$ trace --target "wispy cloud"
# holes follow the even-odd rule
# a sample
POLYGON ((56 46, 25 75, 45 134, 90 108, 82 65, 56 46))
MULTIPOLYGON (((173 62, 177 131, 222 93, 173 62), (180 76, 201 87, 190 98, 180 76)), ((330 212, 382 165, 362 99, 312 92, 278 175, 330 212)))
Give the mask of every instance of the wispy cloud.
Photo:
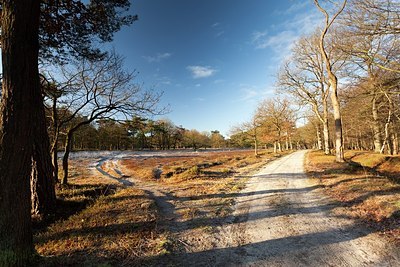
POLYGON ((273 12, 279 15, 286 15, 293 14, 302 10, 310 4, 308 1, 300 1, 295 3, 288 8, 284 10, 276 10, 273 12))
POLYGON ((259 92, 254 88, 242 88, 241 93, 242 91, 242 96, 240 100, 243 101, 247 101, 252 100, 258 96, 259 94, 259 92))
MULTIPOLYGON (((309 34, 315 30, 318 25, 321 25, 321 14, 316 10, 307 9, 306 11, 296 13, 296 15, 291 15, 289 19, 278 25, 272 25, 269 29, 262 31, 254 31, 251 35, 251 42, 256 49, 273 49, 280 59, 287 58, 290 56, 291 50, 296 41, 302 36, 309 34)), ((299 3, 294 5, 288 10, 286 15, 293 14, 298 11, 305 9, 306 5, 307 4, 299 3)))
POLYGON ((213 83, 216 84, 220 84, 225 82, 225 80, 221 79, 216 79, 218 80, 214 80, 213 83))
POLYGON ((271 94, 273 91, 272 86, 268 85, 263 86, 259 86, 244 84, 240 84, 240 89, 241 95, 239 100, 238 98, 238 102, 241 102, 256 103, 263 99, 267 96, 271 94))
POLYGON ((209 77, 215 74, 217 70, 209 66, 200 66, 196 65, 198 66, 188 66, 187 69, 188 70, 191 72, 193 78, 197 79, 198 78, 204 78, 209 77))
POLYGON ((268 37, 267 31, 256 31, 252 33, 252 38, 251 42, 257 47, 255 48, 265 48, 264 45, 265 42, 268 37))
POLYGON ((213 24, 212 23, 211 27, 215 33, 214 35, 216 38, 220 37, 225 34, 225 31, 222 26, 221 23, 217 22, 213 24))
POLYGON ((150 63, 159 62, 166 59, 170 58, 172 55, 172 54, 167 52, 165 53, 158 53, 157 55, 153 56, 143 56, 143 58, 147 60, 150 63))
POLYGON ((266 48, 271 46, 274 50, 281 51, 286 49, 290 49, 291 47, 294 43, 299 37, 299 35, 295 32, 290 30, 286 30, 278 33, 275 35, 265 36, 261 38, 261 36, 258 40, 257 47, 255 48, 262 49, 266 48))

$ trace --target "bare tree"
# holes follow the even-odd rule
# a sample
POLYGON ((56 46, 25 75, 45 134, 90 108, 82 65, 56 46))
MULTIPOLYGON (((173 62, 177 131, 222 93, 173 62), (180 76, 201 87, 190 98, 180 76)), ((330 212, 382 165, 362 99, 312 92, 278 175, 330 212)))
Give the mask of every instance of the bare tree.
POLYGON ((290 106, 290 102, 286 99, 274 98, 276 99, 266 99, 260 103, 258 107, 256 112, 259 123, 262 130, 263 134, 269 136, 273 140, 274 146, 274 152, 278 151, 282 152, 282 141, 284 137, 287 143, 286 148, 287 149, 292 146, 290 138, 295 122, 293 110, 290 106))
POLYGON ((293 55, 291 59, 291 63, 287 62, 279 74, 278 79, 278 88, 292 95, 299 100, 300 104, 307 104, 311 105, 313 111, 323 126, 324 146, 324 151, 326 155, 330 154, 330 145, 329 120, 328 121, 329 109, 328 104, 329 88, 326 83, 323 58, 319 48, 319 39, 316 33, 312 35, 301 38, 296 44, 293 50, 293 55))
POLYGON ((351 41, 351 52, 358 57, 383 70, 400 73, 400 50, 399 46, 400 20, 400 3, 397 1, 383 0, 367 0, 363 1, 350 1, 347 10, 339 22, 346 28, 348 33, 344 38, 351 41), (364 40, 376 40, 380 43, 374 44, 374 49, 366 48, 364 40))
POLYGON ((347 0, 343 0, 339 5, 334 1, 328 1, 334 4, 338 9, 331 17, 327 10, 323 8, 320 4, 318 0, 314 0, 315 4, 320 11, 325 16, 325 20, 324 27, 321 33, 319 43, 320 51, 322 55, 324 61, 327 74, 328 82, 330 90, 334 116, 335 124, 335 153, 337 162, 343 162, 344 160, 343 141, 342 122, 340 110, 340 104, 337 91, 338 87, 338 80, 333 70, 333 64, 330 57, 327 55, 325 40, 326 42, 326 36, 329 30, 336 19, 343 11, 347 3, 347 0))
MULTIPOLYGON (((156 107, 162 94, 157 94, 151 91, 143 91, 140 85, 131 83, 134 75, 123 70, 123 59, 114 53, 110 53, 106 58, 96 61, 92 61, 84 60, 62 68, 62 80, 57 83, 57 87, 63 95, 52 100, 57 102, 59 110, 65 111, 64 114, 59 114, 59 122, 53 125, 56 138, 64 126, 66 128, 63 161, 63 174, 62 184, 68 183, 68 160, 72 145, 73 136, 75 132, 83 126, 91 123, 97 120, 111 118, 117 120, 123 120, 137 116, 141 116, 149 113, 154 114, 163 112, 156 107)), ((57 138, 53 139, 53 151, 57 151, 57 138)), ((52 121, 57 121, 54 117, 52 121)))
POLYGON ((233 127, 231 130, 231 135, 235 135, 240 134, 244 135, 248 137, 252 140, 254 148, 254 153, 257 157, 258 153, 258 149, 260 136, 260 132, 261 120, 257 111, 248 122, 245 122, 233 127))
POLYGON ((388 111, 387 117, 392 117, 389 121, 393 120, 393 116, 391 100, 393 92, 393 85, 388 86, 387 77, 399 75, 400 48, 399 47, 399 25, 400 19, 399 15, 400 9, 400 4, 393 1, 381 0, 368 0, 364 1, 350 1, 347 10, 339 21, 343 28, 342 33, 343 38, 337 44, 337 48, 342 50, 350 56, 351 68, 349 75, 354 81, 355 85, 364 89, 364 93, 371 101, 370 105, 372 117, 372 124, 375 152, 384 152, 384 143, 388 145, 388 118, 383 119, 385 111, 388 111))

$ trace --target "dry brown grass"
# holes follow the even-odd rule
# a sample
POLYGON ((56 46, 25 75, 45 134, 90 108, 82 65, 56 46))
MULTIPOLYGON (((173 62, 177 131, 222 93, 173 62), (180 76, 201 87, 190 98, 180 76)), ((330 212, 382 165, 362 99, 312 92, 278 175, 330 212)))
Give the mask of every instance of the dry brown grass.
POLYGON ((254 164, 260 163, 264 159, 275 156, 269 152, 261 152, 259 156, 255 156, 253 151, 228 151, 220 152, 200 153, 196 156, 164 157, 158 157, 129 160, 124 160, 121 162, 124 167, 124 171, 131 176, 143 180, 154 180, 159 178, 164 182, 170 183, 181 182, 184 180, 203 178, 218 178, 231 176, 236 170, 248 167, 254 167, 254 164), (159 177, 155 177, 154 172, 155 167, 162 173, 159 177))
POLYGON ((140 190, 130 188, 120 191, 113 195, 99 198, 93 205, 66 220, 55 223, 44 232, 36 235, 35 240, 37 252, 46 257, 43 266, 72 266, 83 265, 96 266, 101 263, 112 263, 117 261, 121 264, 126 261, 132 264, 147 256, 163 252, 157 244, 164 242, 165 236, 157 232, 156 225, 157 211, 153 202, 147 198, 145 193, 140 190))
MULTIPOLYGON (((327 156, 320 152, 314 151, 309 153, 306 163, 306 169, 310 176, 318 180, 319 183, 325 187, 325 192, 333 198, 342 203, 342 207, 335 210, 340 214, 365 221, 398 241, 400 240, 400 185, 392 181, 385 177, 375 175, 364 168, 346 163, 338 163, 334 162, 334 156, 327 156)), ((357 155, 351 155, 352 160, 371 166, 373 165, 382 167, 382 157, 375 154, 370 155, 362 153, 357 155)))
POLYGON ((356 156, 351 158, 351 160, 360 164, 367 167, 372 168, 376 172, 386 176, 393 180, 395 182, 400 183, 400 155, 385 155, 381 154, 362 151, 363 152, 357 152, 356 156))
MULTIPOLYGON (((202 153, 195 157, 162 157, 123 161, 123 172, 139 180, 138 187, 118 188, 116 181, 97 174, 87 168, 88 161, 82 160, 72 161, 72 172, 71 185, 58 189, 58 197, 66 203, 73 200, 83 205, 75 210, 76 214, 71 216, 72 211, 46 229, 37 232, 35 236, 36 249, 43 258, 38 264, 44 266, 125 266, 155 265, 166 262, 165 257, 174 252, 191 250, 195 247, 202 249, 210 248, 211 243, 197 237, 209 235, 215 226, 231 214, 235 198, 246 182, 247 176, 273 158, 279 156, 265 152, 256 158, 251 151, 234 151, 230 152, 202 153), (156 204, 156 200, 149 192, 152 187, 165 193, 167 199, 170 210, 166 211, 156 204), (160 177, 155 177, 154 170, 161 170, 160 177), (147 187, 141 191, 140 186, 147 187)), ((114 168, 106 163, 101 169, 108 171, 114 168)))

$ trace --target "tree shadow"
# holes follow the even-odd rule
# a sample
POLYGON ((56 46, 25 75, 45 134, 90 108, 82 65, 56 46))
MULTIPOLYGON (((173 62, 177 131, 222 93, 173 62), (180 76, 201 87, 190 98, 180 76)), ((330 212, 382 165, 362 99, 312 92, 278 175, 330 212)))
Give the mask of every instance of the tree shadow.
MULTIPOLYGON (((268 267, 268 258, 272 261, 278 258, 282 258, 295 264, 297 255, 311 252, 313 255, 321 253, 320 248, 327 245, 349 241, 368 235, 372 231, 364 230, 360 230, 358 225, 354 225, 341 229, 334 229, 326 231, 287 237, 263 241, 255 243, 245 244, 241 246, 214 249, 205 251, 181 254, 177 254, 171 261, 178 265, 182 264, 183 266, 189 263, 193 266, 232 266, 243 265, 247 266, 253 264, 257 267, 257 263, 268 267)), ((330 256, 321 254, 319 256, 328 258, 330 256)))
POLYGON ((70 185, 63 185, 57 190, 62 190, 57 194, 56 205, 56 209, 54 214, 50 216, 47 216, 43 219, 38 219, 33 216, 32 221, 32 228, 34 233, 37 233, 43 231, 52 224, 57 221, 62 220, 66 220, 71 216, 80 212, 85 209, 97 199, 102 196, 106 196, 114 194, 116 191, 116 187, 112 185, 96 185, 88 184, 74 185, 68 184, 70 185), (75 196, 79 196, 79 198, 75 200, 75 196))

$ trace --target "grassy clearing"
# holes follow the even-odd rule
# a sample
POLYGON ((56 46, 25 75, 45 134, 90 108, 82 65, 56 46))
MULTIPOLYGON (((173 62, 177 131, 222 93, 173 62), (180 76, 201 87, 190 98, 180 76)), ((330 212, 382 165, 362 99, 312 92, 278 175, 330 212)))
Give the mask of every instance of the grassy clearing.
MULTIPOLYGON (((388 177, 395 182, 400 183, 400 155, 383 155, 378 153, 374 153, 362 151, 359 152, 355 152, 351 153, 356 155, 349 158, 350 160, 372 169, 372 171, 376 172, 388 177)), ((347 158, 347 152, 346 155, 347 158)))
MULTIPOLYGON (((43 258, 38 264, 42 266, 135 266, 165 264, 175 252, 204 250, 212 247, 211 238, 214 227, 227 218, 231 214, 235 198, 246 182, 248 175, 272 159, 281 156, 265 152, 258 157, 254 156, 252 151, 235 151, 231 152, 200 153, 194 157, 163 157, 121 161, 123 173, 133 176, 136 186, 126 188, 116 184, 115 179, 108 179, 87 168, 87 161, 73 161, 71 185, 57 190, 58 198, 65 202, 74 202, 83 204, 79 209, 74 209, 51 225, 36 232, 35 239, 36 249, 43 258), (164 193, 156 199, 151 192, 152 188, 164 193), (78 175, 80 170, 85 175, 78 175)), ((101 166, 103 170, 113 169, 113 166, 101 166)))
POLYGON ((400 185, 389 179, 383 176, 378 176, 368 170, 371 168, 379 166, 380 170, 386 170, 383 164, 387 161, 383 155, 362 153, 354 154, 346 154, 346 157, 369 168, 353 165, 346 163, 338 163, 334 162, 334 156, 326 156, 321 152, 313 151, 308 154, 306 165, 306 169, 309 175, 316 179, 322 185, 324 185, 326 193, 343 204, 341 208, 336 208, 335 213, 357 219, 363 220, 395 240, 396 242, 400 242, 400 185))

